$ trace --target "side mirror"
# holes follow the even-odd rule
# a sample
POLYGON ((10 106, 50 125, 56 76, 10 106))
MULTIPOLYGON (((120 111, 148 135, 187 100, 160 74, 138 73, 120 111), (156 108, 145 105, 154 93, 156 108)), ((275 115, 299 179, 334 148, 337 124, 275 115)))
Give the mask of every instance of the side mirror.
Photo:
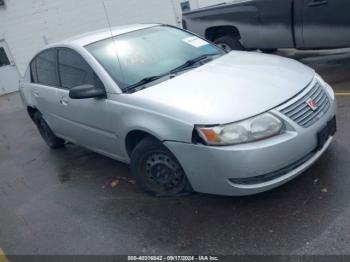
POLYGON ((75 87, 69 90, 69 97, 72 99, 79 99, 98 98, 104 98, 106 97, 106 93, 104 89, 96 87, 92 85, 83 85, 75 87))

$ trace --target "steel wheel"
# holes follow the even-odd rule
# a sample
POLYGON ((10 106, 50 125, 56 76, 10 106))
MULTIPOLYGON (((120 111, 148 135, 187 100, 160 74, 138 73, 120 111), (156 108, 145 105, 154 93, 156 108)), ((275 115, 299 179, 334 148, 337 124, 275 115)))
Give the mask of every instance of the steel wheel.
POLYGON ((150 188, 154 188, 154 191, 161 192, 168 192, 173 190, 179 187, 183 182, 184 178, 184 174, 180 165, 164 152, 160 152, 158 153, 153 153, 146 156, 145 161, 145 171, 147 179, 147 183, 150 188))
POLYGON ((146 138, 137 145, 132 154, 131 159, 131 170, 138 183, 145 191, 157 196, 175 196, 193 191, 190 185, 183 169, 173 154, 158 141, 152 138, 146 138))

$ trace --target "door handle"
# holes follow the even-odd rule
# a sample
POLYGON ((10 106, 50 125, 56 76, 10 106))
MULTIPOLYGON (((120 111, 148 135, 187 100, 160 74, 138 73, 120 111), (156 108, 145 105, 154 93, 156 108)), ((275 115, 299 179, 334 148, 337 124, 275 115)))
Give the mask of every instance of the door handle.
POLYGON ((314 0, 308 3, 309 8, 310 7, 316 7, 328 4, 328 0, 314 0))
POLYGON ((68 97, 63 97, 60 99, 60 103, 65 106, 67 106, 69 103, 68 99, 66 98, 68 97))
POLYGON ((38 91, 39 90, 34 90, 33 89, 32 94, 34 97, 39 97, 40 95, 38 91))

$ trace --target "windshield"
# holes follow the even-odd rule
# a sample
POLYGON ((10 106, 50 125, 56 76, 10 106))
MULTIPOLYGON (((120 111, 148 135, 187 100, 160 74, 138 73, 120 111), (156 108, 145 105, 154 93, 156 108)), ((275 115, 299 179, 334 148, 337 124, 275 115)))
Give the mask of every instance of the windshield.
POLYGON ((107 71, 122 90, 125 91, 131 86, 149 77, 163 75, 173 70, 182 66, 187 62, 202 56, 209 55, 224 54, 224 51, 204 40, 182 30, 167 26, 158 26, 132 32, 114 37, 115 38, 107 39, 85 46, 88 50, 99 62, 107 71))

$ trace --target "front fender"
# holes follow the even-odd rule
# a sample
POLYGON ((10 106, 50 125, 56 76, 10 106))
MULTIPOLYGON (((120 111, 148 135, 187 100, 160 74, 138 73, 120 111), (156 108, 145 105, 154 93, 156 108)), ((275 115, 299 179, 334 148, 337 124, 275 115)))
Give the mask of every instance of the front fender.
POLYGON ((117 136, 121 143, 121 153, 123 157, 128 158, 128 153, 125 144, 126 138, 129 133, 133 131, 141 131, 149 134, 161 141, 176 141, 186 143, 191 143, 194 125, 155 111, 147 109, 141 107, 133 106, 128 103, 122 103, 115 101, 109 101, 109 110, 112 115, 112 119, 115 119, 112 124, 117 136))

